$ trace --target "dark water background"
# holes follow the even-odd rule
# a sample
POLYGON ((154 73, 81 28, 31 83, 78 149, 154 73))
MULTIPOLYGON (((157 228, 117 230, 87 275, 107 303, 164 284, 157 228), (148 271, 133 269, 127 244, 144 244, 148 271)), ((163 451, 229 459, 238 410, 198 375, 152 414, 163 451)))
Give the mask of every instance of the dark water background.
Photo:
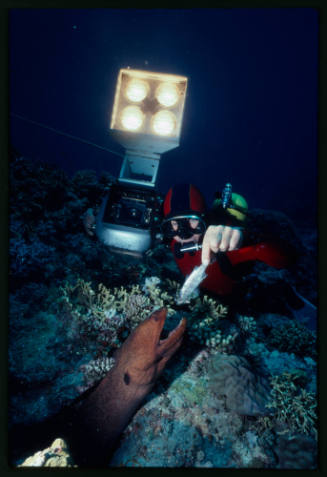
MULTIPOLYGON (((210 203, 216 190, 231 180, 234 190, 246 196, 249 206, 281 210, 295 220, 314 226, 316 213, 318 76, 318 11, 312 8, 186 9, 52 9, 11 9, 9 19, 9 57, 10 111, 51 127, 117 151, 123 151, 109 138, 108 129, 117 75, 120 68, 126 67, 186 75, 189 79, 180 147, 162 156, 157 183, 159 190, 165 193, 173 182, 190 181, 198 185, 210 203)), ((80 169, 92 169, 119 175, 121 157, 57 134, 11 115, 10 129, 11 145, 23 155, 57 164, 71 174, 80 169)))

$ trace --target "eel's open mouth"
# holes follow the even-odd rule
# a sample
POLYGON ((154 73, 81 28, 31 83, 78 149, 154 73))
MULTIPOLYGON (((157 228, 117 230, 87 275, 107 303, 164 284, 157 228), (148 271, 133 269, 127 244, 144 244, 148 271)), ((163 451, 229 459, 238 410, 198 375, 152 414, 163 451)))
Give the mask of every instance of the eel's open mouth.
POLYGON ((169 342, 170 346, 180 340, 185 330, 186 324, 186 319, 182 318, 179 323, 174 329, 169 332, 168 330, 162 329, 159 342, 159 346, 160 346, 169 342))

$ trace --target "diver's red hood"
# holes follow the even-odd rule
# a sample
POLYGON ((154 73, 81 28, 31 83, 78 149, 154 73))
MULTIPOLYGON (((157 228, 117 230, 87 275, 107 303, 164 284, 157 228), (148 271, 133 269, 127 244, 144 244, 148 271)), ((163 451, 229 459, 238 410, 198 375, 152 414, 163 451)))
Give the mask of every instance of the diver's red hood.
POLYGON ((192 184, 179 184, 170 188, 165 197, 163 204, 163 212, 166 219, 173 217, 177 215, 185 215, 195 213, 200 215, 205 212, 206 206, 204 198, 200 191, 192 184))

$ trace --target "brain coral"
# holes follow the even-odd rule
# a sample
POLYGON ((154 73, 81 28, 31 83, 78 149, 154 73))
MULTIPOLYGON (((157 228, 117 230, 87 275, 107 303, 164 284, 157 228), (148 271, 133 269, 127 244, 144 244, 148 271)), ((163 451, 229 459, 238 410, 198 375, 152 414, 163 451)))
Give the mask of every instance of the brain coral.
POLYGON ((268 401, 271 389, 269 383, 264 377, 254 373, 250 368, 250 364, 245 358, 234 355, 226 355, 218 353, 213 356, 208 362, 209 384, 210 390, 218 396, 225 396, 226 400, 226 405, 229 410, 241 415, 254 416, 267 415, 270 413, 266 405, 268 401))

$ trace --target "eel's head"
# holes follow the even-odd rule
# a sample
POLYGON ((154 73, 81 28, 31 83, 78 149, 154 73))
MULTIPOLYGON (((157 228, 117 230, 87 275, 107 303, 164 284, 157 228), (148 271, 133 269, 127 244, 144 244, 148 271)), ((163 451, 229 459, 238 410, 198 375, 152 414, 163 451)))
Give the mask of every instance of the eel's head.
POLYGON ((167 362, 170 358, 177 350, 181 344, 186 326, 186 319, 183 317, 179 324, 175 329, 171 331, 166 339, 161 340, 160 336, 163 329, 167 313, 166 308, 161 308, 153 313, 141 323, 137 327, 130 335, 115 355, 116 361, 116 365, 123 374, 126 384, 130 383, 139 386, 151 386, 163 370, 167 362))

